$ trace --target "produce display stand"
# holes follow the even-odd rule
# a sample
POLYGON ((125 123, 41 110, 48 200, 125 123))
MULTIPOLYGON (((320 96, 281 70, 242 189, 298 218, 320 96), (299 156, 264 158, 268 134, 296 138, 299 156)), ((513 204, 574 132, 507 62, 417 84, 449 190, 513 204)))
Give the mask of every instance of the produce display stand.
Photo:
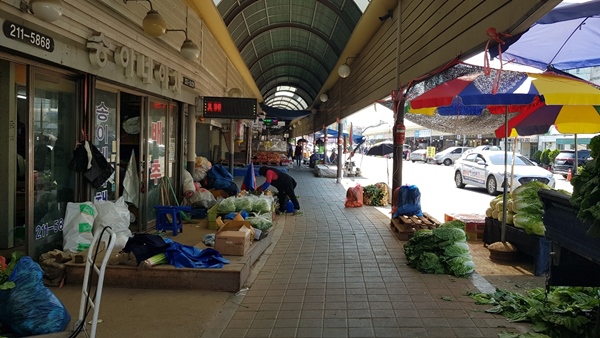
MULTIPOLYGON (((548 271, 550 259, 550 241, 544 237, 526 233, 523 229, 516 228, 512 225, 507 224, 506 227, 505 237, 506 241, 516 246, 519 251, 534 258, 534 274, 538 276, 542 275, 548 271)), ((483 235, 483 243, 486 245, 501 241, 502 222, 490 217, 486 217, 483 235)))
POLYGON ((572 206, 568 196, 554 191, 541 189, 538 193, 544 205, 544 224, 546 228, 546 237, 551 244, 553 254, 550 269, 550 284, 565 286, 591 286, 596 287, 600 286, 600 238, 589 237, 586 233, 591 224, 587 222, 582 222, 577 216, 578 209, 572 206))
POLYGON ((427 213, 423 213, 423 216, 406 216, 392 217, 390 225, 391 229, 398 239, 402 241, 408 241, 414 234, 417 230, 428 229, 433 229, 438 227, 441 223, 427 213))

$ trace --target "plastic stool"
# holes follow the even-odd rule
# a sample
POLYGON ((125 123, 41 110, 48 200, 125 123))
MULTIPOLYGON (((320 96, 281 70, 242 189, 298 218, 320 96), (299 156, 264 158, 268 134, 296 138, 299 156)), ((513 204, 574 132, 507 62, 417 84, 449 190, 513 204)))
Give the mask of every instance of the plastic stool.
POLYGON ((191 206, 153 206, 157 210, 156 221, 156 230, 163 231, 172 230, 173 236, 177 236, 178 232, 179 231, 183 232, 182 221, 182 216, 181 212, 185 211, 187 212, 191 211, 191 206), (168 215, 171 215, 171 223, 168 219, 168 215))

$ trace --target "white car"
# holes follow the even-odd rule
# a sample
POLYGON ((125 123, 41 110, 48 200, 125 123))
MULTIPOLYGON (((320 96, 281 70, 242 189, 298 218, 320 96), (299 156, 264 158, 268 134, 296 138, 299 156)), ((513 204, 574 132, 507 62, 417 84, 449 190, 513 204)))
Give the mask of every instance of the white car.
POLYGON ((419 149, 414 151, 409 154, 409 158, 413 163, 417 161, 427 162, 427 150, 425 149, 419 149))
MULTIPOLYGON (((454 179, 455 183, 458 188, 464 188, 466 184, 485 188, 489 194, 494 195, 503 191, 504 171, 504 161, 505 153, 499 151, 486 150, 482 151, 474 151, 470 153, 463 158, 457 160, 454 166, 454 179)), ((538 181, 547 185, 553 188, 555 187, 555 181, 551 172, 543 168, 537 166, 524 156, 516 153, 514 167, 513 189, 521 185, 531 181, 538 181)), ((512 153, 507 153, 507 173, 508 187, 510 187, 512 157, 512 153)))

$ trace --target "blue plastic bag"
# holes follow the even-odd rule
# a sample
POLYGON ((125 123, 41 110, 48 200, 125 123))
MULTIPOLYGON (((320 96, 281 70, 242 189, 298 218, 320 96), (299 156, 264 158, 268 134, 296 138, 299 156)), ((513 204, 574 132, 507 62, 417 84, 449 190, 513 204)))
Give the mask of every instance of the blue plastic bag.
POLYGON ((43 271, 40 266, 29 257, 25 256, 18 261, 8 280, 15 283, 15 288, 8 290, 0 291, 0 322, 12 331, 20 336, 30 336, 54 333, 64 331, 69 323, 71 318, 63 304, 50 289, 43 285, 43 271))
POLYGON ((403 215, 408 216, 423 216, 420 203, 420 197, 421 195, 419 189, 414 185, 403 185, 397 191, 398 196, 394 199, 397 203, 397 208, 393 216, 394 217, 398 217, 403 215))

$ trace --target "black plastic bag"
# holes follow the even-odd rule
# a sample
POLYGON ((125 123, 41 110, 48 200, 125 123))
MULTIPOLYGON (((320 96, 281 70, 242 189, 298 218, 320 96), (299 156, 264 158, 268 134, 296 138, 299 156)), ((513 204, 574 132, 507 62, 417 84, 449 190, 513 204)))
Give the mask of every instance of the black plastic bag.
POLYGON ((89 170, 85 171, 83 175, 90 183, 94 188, 98 189, 110 178, 114 171, 114 168, 108 162, 104 156, 93 144, 89 143, 90 148, 92 153, 92 166, 89 170))
POLYGON ((73 157, 68 167, 71 170, 77 172, 83 172, 87 171, 88 161, 88 154, 85 148, 85 143, 88 141, 83 141, 78 143, 76 147, 73 151, 73 157))

